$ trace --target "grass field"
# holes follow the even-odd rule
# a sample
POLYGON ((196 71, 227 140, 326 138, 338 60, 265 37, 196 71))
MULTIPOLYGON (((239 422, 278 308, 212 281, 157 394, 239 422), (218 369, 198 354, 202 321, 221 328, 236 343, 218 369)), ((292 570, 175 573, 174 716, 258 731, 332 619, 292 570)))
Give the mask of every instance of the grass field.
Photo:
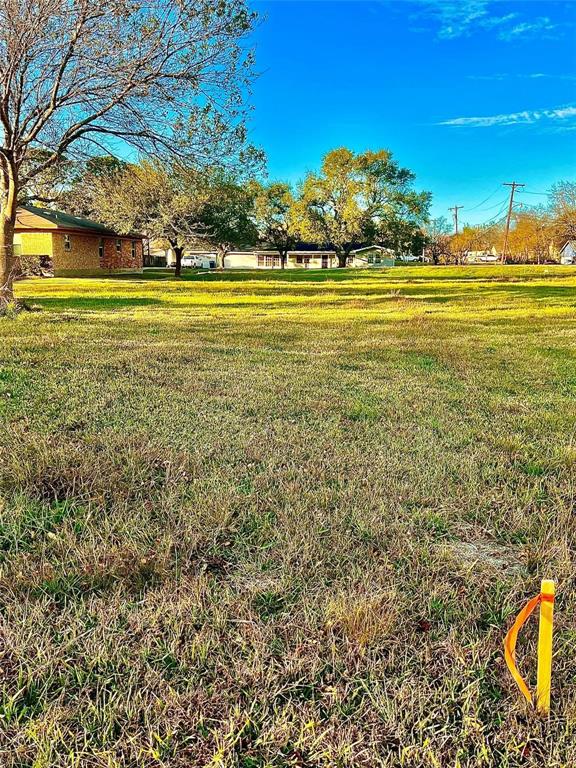
MULTIPOLYGON (((576 765, 576 571, 576 267, 412 267, 366 272, 190 274, 178 282, 161 271, 137 278, 28 280, 18 284, 18 295, 37 310, 0 321, 0 764, 8 768, 360 767, 453 768, 576 765), (557 579, 557 626, 551 722, 543 723, 525 706, 504 667, 501 642, 516 612, 538 589, 542 575, 557 579)), ((519 665, 533 684, 535 621, 519 642, 519 665)))

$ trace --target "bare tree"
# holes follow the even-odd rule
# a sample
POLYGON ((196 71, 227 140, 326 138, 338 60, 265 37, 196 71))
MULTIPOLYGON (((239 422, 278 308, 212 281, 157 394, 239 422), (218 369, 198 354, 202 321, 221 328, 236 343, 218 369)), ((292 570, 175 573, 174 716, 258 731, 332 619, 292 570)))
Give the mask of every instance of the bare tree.
POLYGON ((0 0, 0 312, 13 298, 13 281, 16 268, 12 245, 16 213, 20 192, 62 159, 63 155, 125 152, 130 146, 143 153, 166 152, 192 152, 199 156, 206 151, 211 138, 202 131, 204 124, 214 125, 213 113, 230 124, 242 124, 244 95, 252 74, 252 56, 243 44, 256 18, 247 8, 245 0, 150 0, 143 3, 132 0, 0 0), (192 126, 193 140, 185 145, 182 136, 189 140, 192 126))
POLYGON ((553 186, 551 192, 552 214, 556 236, 559 245, 564 245, 565 241, 576 239, 576 182, 562 181, 553 186))
POLYGON ((430 220, 426 226, 425 231, 425 253, 432 260, 433 264, 438 265, 442 259, 448 257, 450 253, 450 235, 451 227, 445 216, 441 216, 430 220))

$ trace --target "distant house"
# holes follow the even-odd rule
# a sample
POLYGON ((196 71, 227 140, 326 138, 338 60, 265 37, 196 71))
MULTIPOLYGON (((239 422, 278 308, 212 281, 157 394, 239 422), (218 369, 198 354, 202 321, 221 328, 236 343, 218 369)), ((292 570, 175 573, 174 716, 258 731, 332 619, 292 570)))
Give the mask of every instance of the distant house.
POLYGON ((45 269, 57 275, 76 274, 92 274, 102 272, 141 271, 143 264, 143 239, 139 234, 122 235, 96 222, 49 209, 32 206, 21 206, 17 212, 14 240, 15 253, 25 262, 35 261, 45 269))
POLYGON ((576 241, 572 240, 565 243, 565 245, 561 248, 560 253, 560 263, 566 265, 576 264, 576 241))
POLYGON ((493 263, 499 261, 500 257, 495 246, 490 249, 478 250, 470 250, 465 253, 465 261, 470 264, 479 263, 493 263))
MULTIPOLYGON (((286 269, 326 269, 338 267, 338 259, 334 250, 324 249, 311 244, 299 243, 295 249, 288 252, 286 262, 286 269)), ((240 251, 229 251, 225 258, 225 269, 280 269, 282 265, 280 255, 277 250, 265 249, 255 249, 240 251)), ((348 258, 347 267, 362 268, 388 266, 395 266, 395 257, 393 251, 377 245, 367 245, 353 250, 348 258)), ((213 251, 197 250, 187 250, 182 261, 184 266, 208 265, 215 262, 217 254, 213 251)))

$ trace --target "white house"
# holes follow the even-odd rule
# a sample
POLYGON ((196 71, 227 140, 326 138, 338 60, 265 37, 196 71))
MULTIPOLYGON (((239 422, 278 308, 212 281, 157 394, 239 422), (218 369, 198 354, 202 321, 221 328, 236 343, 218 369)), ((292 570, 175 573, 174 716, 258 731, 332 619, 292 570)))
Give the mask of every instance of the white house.
POLYGON ((576 264, 576 241, 572 240, 565 243, 565 244, 560 251, 560 263, 565 265, 569 265, 576 264))
POLYGON ((494 263, 500 260, 500 256, 497 251, 494 245, 491 249, 477 250, 470 250, 465 253, 465 261, 470 264, 477 263, 494 263))
MULTIPOLYGON (((276 251, 267 249, 259 250, 230 251, 225 255, 224 265, 226 269, 281 269, 281 255, 276 251)), ((334 268, 338 266, 338 259, 334 250, 318 250, 313 247, 302 247, 288 252, 286 262, 286 269, 323 269, 334 268)), ((353 250, 348 258, 347 267, 360 268, 394 266, 395 260, 394 252, 390 249, 375 245, 370 245, 353 250)), ((215 251, 187 250, 183 258, 183 266, 196 266, 203 267, 215 264, 217 255, 215 251)), ((169 266, 174 262, 168 261, 169 266)))

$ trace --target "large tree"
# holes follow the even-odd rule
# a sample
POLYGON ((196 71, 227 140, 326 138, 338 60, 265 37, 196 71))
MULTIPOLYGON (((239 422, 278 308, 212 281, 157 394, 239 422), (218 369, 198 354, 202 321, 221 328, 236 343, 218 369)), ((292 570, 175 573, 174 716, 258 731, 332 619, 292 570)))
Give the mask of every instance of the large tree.
POLYGON ((487 225, 474 225, 465 224, 459 232, 450 238, 450 252, 456 264, 461 264, 470 251, 482 251, 489 252, 494 246, 501 248, 503 236, 501 227, 497 224, 487 225))
POLYGON ((513 225, 510 231, 508 242, 508 253, 512 262, 528 263, 533 262, 542 263, 550 256, 551 246, 554 241, 554 232, 552 219, 549 211, 542 207, 533 207, 515 214, 513 225))
POLYGON ((262 243, 273 246, 279 252, 281 263, 281 268, 285 269, 288 252, 294 247, 301 237, 301 223, 298 216, 294 194, 290 186, 285 183, 276 182, 266 185, 255 183, 252 188, 254 196, 254 219, 259 238, 262 243))
MULTIPOLYGON (((185 151, 181 140, 185 126, 203 126, 207 114, 217 112, 221 119, 231 124, 242 120, 242 99, 251 75, 251 55, 242 45, 255 20, 243 0, 149 0, 145 4, 127 0, 0 0, 0 310, 13 300, 13 283, 16 267, 13 251, 13 236, 19 193, 67 154, 112 153, 131 146, 144 153, 159 151, 185 151)), ((209 136, 198 130, 186 149, 202 155, 209 136)))
POLYGON ((226 254, 233 248, 254 246, 258 239, 258 233, 254 219, 254 186, 244 181, 234 172, 222 167, 214 167, 205 174, 205 202, 201 216, 204 235, 200 239, 206 245, 216 248, 218 267, 224 270, 226 254))
POLYGON ((433 264, 438 265, 440 261, 449 257, 450 253, 450 237, 451 227, 446 217, 442 216, 433 219, 425 226, 425 254, 432 260, 433 264))
POLYGON ((138 164, 128 165, 114 173, 104 173, 93 179, 91 201, 97 218, 123 235, 136 231, 145 234, 152 239, 164 241, 169 245, 175 255, 175 276, 180 277, 184 249, 204 238, 207 234, 203 219, 204 212, 208 199, 208 195, 203 172, 195 168, 186 167, 166 158, 155 160, 143 160, 138 164))
POLYGON ((112 155, 101 155, 88 158, 85 162, 75 163, 75 170, 71 177, 70 182, 56 197, 56 204, 69 213, 79 216, 97 219, 99 218, 99 209, 102 187, 107 186, 107 180, 115 184, 129 168, 129 163, 112 155))
POLYGON ((562 245, 569 240, 576 240, 576 182, 563 181, 558 183, 552 187, 551 194, 551 210, 555 235, 558 245, 562 245))
POLYGON ((413 188, 414 175, 410 170, 400 167, 388 150, 370 151, 356 154, 345 147, 328 152, 323 159, 320 173, 310 173, 304 181, 299 206, 302 216, 304 234, 317 243, 334 248, 337 254, 339 267, 346 266, 348 256, 355 246, 368 240, 373 240, 384 244, 396 239, 401 229, 405 240, 407 224, 413 227, 425 222, 431 198, 428 193, 417 193, 413 188))

